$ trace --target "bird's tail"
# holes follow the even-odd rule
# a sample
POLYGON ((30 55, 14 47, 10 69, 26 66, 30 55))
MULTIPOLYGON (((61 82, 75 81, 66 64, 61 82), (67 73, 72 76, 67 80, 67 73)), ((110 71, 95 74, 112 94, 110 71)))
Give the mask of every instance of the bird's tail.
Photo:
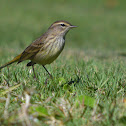
POLYGON ((13 63, 19 61, 20 57, 21 57, 21 53, 20 55, 16 56, 14 59, 0 67, 0 70, 5 67, 12 64, 13 63))

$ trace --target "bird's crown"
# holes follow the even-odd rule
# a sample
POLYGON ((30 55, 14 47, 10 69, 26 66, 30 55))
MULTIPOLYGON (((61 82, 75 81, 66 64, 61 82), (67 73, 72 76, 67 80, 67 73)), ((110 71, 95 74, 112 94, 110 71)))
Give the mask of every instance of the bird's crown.
POLYGON ((72 28, 77 26, 71 25, 69 22, 62 20, 59 21, 57 21, 53 23, 50 27, 51 28, 55 27, 56 26, 60 26, 66 28, 64 27, 68 27, 72 28))

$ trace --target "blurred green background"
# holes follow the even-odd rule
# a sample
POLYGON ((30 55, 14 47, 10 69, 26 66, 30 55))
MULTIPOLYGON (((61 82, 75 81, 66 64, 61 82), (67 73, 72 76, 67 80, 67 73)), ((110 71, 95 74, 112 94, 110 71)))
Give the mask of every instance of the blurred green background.
POLYGON ((70 49, 75 48, 80 49, 84 51, 88 50, 89 51, 95 51, 99 52, 104 51, 105 53, 114 51, 119 52, 125 52, 126 46, 126 0, 77 0, 79 1, 73 0, 34 0, 23 0, 19 1, 15 0, 1 0, 0 3, 0 58, 2 55, 8 55, 13 51, 17 53, 17 54, 21 51, 27 46, 34 40, 47 30, 47 29, 54 21, 59 20, 66 20, 72 24, 79 27, 70 32, 66 39, 66 48, 70 49), (4 50, 7 50, 6 54, 5 54, 4 50))

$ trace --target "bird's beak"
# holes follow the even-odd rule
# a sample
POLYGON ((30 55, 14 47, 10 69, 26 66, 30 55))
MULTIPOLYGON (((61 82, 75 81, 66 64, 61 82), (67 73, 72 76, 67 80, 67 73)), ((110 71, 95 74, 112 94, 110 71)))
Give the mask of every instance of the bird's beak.
POLYGON ((70 28, 76 28, 78 26, 71 25, 70 28))

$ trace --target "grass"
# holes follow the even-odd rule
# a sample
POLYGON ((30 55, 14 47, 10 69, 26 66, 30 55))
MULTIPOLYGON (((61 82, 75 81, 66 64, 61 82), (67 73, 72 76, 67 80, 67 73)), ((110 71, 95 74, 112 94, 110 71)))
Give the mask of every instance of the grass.
POLYGON ((71 30, 66 37, 66 45, 64 50, 57 60, 50 65, 47 65, 47 69, 51 72, 54 78, 52 81, 51 78, 45 86, 44 82, 48 76, 42 66, 36 65, 35 68, 38 80, 33 80, 33 73, 31 67, 27 68, 26 65, 27 61, 18 64, 14 64, 4 69, 0 73, 0 125, 56 125, 62 125, 71 126, 75 125, 80 126, 80 125, 95 126, 107 126, 114 125, 121 126, 126 125, 126 50, 126 21, 125 23, 126 18, 125 14, 126 8, 126 4, 125 0, 117 1, 119 0, 89 0, 77 1, 73 0, 63 1, 64 0, 58 1, 59 0, 51 1, 52 0, 42 1, 39 0, 35 1, 24 1, 9 0, 7 1, 0 1, 0 41, 0 63, 1 65, 7 62, 24 50, 29 44, 43 33, 53 21, 64 19, 79 27, 78 28, 71 30))

